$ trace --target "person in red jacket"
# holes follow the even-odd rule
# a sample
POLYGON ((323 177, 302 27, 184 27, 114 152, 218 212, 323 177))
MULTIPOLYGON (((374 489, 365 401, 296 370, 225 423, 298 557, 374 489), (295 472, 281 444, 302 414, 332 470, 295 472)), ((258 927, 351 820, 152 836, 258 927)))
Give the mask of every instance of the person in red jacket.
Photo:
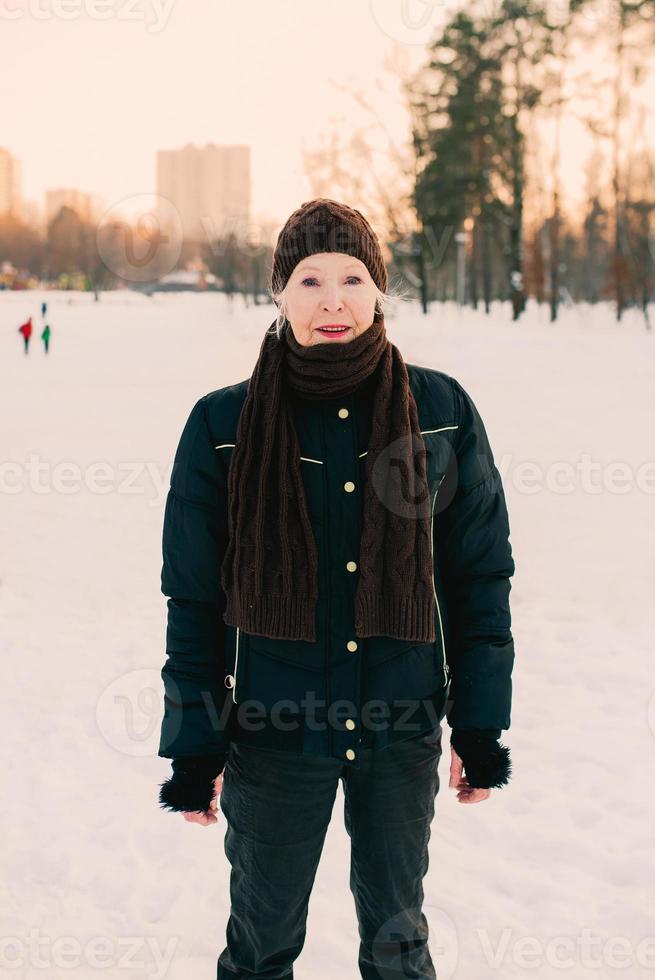
POLYGON ((29 341, 32 334, 32 319, 30 316, 28 320, 19 327, 18 330, 23 336, 24 342, 24 351, 26 355, 28 353, 29 345, 29 341))

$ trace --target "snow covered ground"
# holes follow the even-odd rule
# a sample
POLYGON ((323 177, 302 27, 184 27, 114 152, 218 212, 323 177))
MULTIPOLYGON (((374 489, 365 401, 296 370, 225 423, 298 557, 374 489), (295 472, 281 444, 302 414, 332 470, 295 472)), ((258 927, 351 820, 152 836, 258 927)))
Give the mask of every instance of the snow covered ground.
MULTIPOLYGON (((208 829, 193 825, 157 806, 158 785, 169 774, 169 762, 157 758, 166 603, 159 591, 161 521, 172 458, 185 418, 199 395, 249 376, 274 307, 229 307, 222 295, 140 295, 126 291, 112 294, 0 293, 0 651, 2 656, 3 870, 0 897, 0 975, 24 978, 158 978, 213 979, 229 910, 229 867, 223 851, 224 818, 208 829), (38 337, 43 297, 53 334, 47 358, 38 337), (30 313, 37 328, 27 358, 17 328, 30 313)), ((504 307, 491 317, 436 304, 426 318, 413 306, 387 318, 388 334, 407 360, 446 370, 467 388, 481 411, 504 480, 517 570, 511 594, 516 653, 512 726, 506 736, 516 773, 508 786, 477 806, 460 806, 448 785, 447 730, 425 888, 425 907, 439 980, 630 976, 631 980, 655 975, 655 875, 653 763, 655 759, 655 341, 635 312, 617 326, 608 308, 573 307, 553 326, 536 306, 517 324, 504 307)), ((358 935, 348 883, 349 853, 340 789, 310 904, 307 942, 295 968, 298 980, 355 980, 358 935)))

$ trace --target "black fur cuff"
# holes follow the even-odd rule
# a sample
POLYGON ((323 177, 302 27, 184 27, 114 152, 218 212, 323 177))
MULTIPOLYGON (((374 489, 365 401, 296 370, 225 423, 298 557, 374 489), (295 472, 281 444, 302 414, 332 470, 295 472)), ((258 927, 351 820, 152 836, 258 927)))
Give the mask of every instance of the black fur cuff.
POLYGON ((501 730, 465 729, 452 729, 450 742, 457 754, 462 760, 466 776, 470 786, 478 788, 500 788, 507 784, 512 772, 509 748, 498 743, 501 730))
POLYGON ((220 753, 207 757, 195 757, 172 760, 173 776, 160 785, 159 802, 162 809, 178 812, 207 812, 214 795, 214 780, 224 769, 227 753, 220 753))

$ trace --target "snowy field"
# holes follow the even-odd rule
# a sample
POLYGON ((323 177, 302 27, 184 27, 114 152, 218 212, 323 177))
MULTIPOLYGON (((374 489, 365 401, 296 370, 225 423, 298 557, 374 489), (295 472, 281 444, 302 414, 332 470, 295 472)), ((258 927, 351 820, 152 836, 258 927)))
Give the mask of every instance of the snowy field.
MULTIPOLYGON (((168 761, 157 758, 166 607, 159 589, 161 523, 172 458, 184 422, 198 396, 249 376, 274 307, 229 307, 222 295, 140 295, 128 291, 111 294, 0 293, 0 426, 2 453, 0 548, 0 647, 4 672, 2 721, 3 769, 0 977, 213 980, 229 911, 229 866, 223 850, 224 818, 206 829, 158 809, 157 788, 170 772, 168 761), (16 328, 31 314, 36 328, 27 358, 16 328), (53 335, 47 357, 39 339, 43 298, 53 335)), ((462 382, 480 408, 505 485, 516 567, 511 596, 516 653, 512 728, 503 735, 513 754, 514 778, 477 806, 460 805, 449 787, 447 726, 425 888, 425 908, 439 980, 655 977, 655 863, 653 770, 655 757, 655 339, 635 312, 617 326, 609 308, 573 308, 554 326, 536 306, 517 324, 502 307, 492 316, 435 305, 426 318, 413 306, 387 318, 388 334, 407 360, 444 370, 462 382)), ((298 980, 357 980, 357 925, 349 884, 349 850, 340 788, 310 904, 306 945, 295 967, 298 980)))

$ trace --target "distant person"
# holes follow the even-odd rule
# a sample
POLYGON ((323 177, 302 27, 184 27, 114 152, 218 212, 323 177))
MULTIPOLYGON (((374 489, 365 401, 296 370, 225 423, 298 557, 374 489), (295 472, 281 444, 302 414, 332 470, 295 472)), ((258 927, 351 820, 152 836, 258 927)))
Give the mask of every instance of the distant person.
POLYGON ((48 353, 50 334, 51 336, 51 329, 48 324, 46 324, 41 334, 41 338, 44 343, 45 353, 48 353))
POLYGON ((32 319, 30 316, 27 321, 18 328, 18 332, 19 332, 23 335, 24 343, 24 350, 25 354, 28 354, 29 346, 29 341, 32 334, 32 319))
POLYGON ((45 319, 46 314, 47 310, 47 304, 44 300, 41 305, 41 313, 43 318, 45 319))

